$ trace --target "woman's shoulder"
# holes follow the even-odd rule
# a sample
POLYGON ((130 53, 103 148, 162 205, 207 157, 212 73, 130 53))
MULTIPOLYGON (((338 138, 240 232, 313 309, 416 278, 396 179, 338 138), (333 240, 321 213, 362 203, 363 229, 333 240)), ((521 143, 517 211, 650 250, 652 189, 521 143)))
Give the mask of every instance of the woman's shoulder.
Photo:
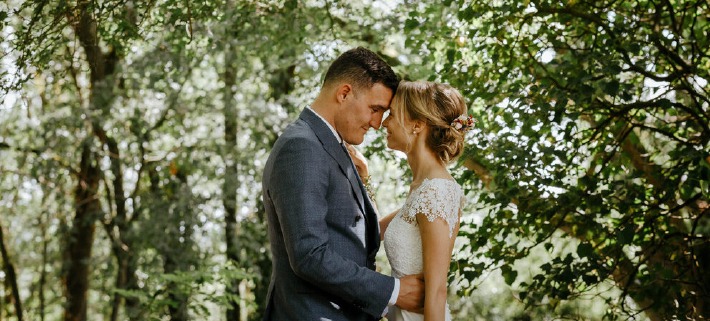
POLYGON ((449 210, 454 210, 454 207, 458 208, 459 202, 457 202, 463 195, 463 191, 461 187, 455 180, 447 178, 425 178, 419 186, 414 190, 410 196, 411 211, 406 214, 414 215, 418 212, 430 212, 444 209, 449 210))
POLYGON ((421 192, 431 191, 452 192, 462 192, 461 186, 453 178, 449 177, 433 177, 431 178, 424 178, 424 179, 418 189, 421 192))

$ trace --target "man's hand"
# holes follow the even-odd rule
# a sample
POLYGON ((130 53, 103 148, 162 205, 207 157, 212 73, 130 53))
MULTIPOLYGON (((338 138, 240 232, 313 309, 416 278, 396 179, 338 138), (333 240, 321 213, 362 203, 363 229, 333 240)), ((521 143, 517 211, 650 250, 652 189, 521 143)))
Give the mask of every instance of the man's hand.
POLYGON ((401 309, 413 312, 420 313, 423 311, 424 305, 424 278, 422 273, 414 275, 407 275, 399 279, 400 281, 400 289, 396 304, 401 309))

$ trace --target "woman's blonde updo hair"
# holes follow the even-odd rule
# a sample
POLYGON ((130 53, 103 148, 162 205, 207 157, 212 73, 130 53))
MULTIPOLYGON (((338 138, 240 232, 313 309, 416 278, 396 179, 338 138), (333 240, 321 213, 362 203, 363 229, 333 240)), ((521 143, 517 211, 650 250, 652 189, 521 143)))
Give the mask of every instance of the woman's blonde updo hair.
POLYGON ((415 82, 407 81, 401 81, 391 104, 395 111, 396 119, 400 124, 404 124, 405 113, 412 120, 424 121, 430 128, 429 134, 426 138, 426 145, 432 149, 443 163, 448 164, 463 152, 464 133, 450 125, 459 116, 467 113, 467 108, 464 100, 459 91, 447 84, 419 81, 415 82))

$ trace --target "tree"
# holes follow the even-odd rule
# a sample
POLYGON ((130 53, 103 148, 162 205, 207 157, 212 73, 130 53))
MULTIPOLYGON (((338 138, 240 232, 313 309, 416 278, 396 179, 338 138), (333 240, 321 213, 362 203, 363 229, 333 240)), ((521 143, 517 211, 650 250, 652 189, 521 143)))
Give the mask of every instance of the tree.
POLYGON ((11 295, 9 297, 15 311, 16 316, 19 321, 23 320, 23 316, 22 301, 19 293, 17 279, 14 265, 12 262, 5 243, 5 239, 2 225, 0 225, 0 257, 2 260, 2 269, 6 276, 6 280, 5 285, 9 286, 11 295))
POLYGON ((708 76, 708 3, 703 1, 576 1, 563 3, 551 1, 499 1, 493 3, 446 1, 450 8, 428 7, 421 16, 412 14, 406 22, 408 48, 427 48, 431 53, 421 58, 432 79, 450 82, 469 97, 480 128, 461 164, 471 170, 461 180, 483 189, 481 200, 495 209, 468 236, 470 249, 484 259, 463 260, 458 266, 468 278, 476 278, 487 264, 499 267, 509 285, 519 279, 512 263, 527 256, 534 247, 543 246, 552 252, 557 231, 579 243, 575 253, 565 253, 540 266, 543 272, 526 282, 520 282, 518 296, 530 304, 572 299, 611 279, 622 292, 621 297, 608 297, 610 319, 645 313, 650 320, 706 318, 710 312, 710 280, 704 272, 708 267, 708 184, 710 168, 707 150, 710 145, 708 76))
MULTIPOLYGON (((59 309, 66 320, 81 320, 101 316, 109 320, 163 318, 181 320, 194 316, 213 315, 209 301, 224 303, 229 320, 238 315, 258 318, 268 289, 270 260, 260 202, 260 168, 271 144, 320 82, 316 76, 339 48, 379 41, 383 22, 367 3, 330 3, 291 1, 143 2, 110 1, 65 3, 33 1, 0 6, 0 18, 3 28, 2 48, 11 48, 3 58, 2 91, 20 97, 0 118, 0 147, 2 151, 2 191, 19 186, 21 191, 39 189, 43 192, 42 211, 30 212, 20 226, 41 238, 42 260, 19 260, 18 270, 39 287, 40 312, 28 308, 28 317, 57 319, 59 309), (222 282, 231 284, 224 292, 204 293, 222 282), (213 222, 223 220, 224 232, 210 231, 213 222), (237 289, 234 284, 246 285, 246 291, 237 289), (212 274, 216 266, 229 266, 212 274), (58 295, 54 289, 67 285, 58 295), (60 237, 49 237, 55 229, 60 237), (40 227, 27 222, 41 221, 40 227)), ((34 239, 22 243, 34 257, 38 243, 34 239)), ((21 202, 9 203, 0 199, 4 206, 16 206, 21 202)), ((25 302, 36 302, 33 291, 25 302)), ((27 202, 27 209, 39 202, 27 202)))
MULTIPOLYGON (((43 140, 27 143, 41 147, 11 146, 19 151, 32 151, 41 159, 50 155, 69 172, 74 180, 74 214, 70 224, 66 224, 62 275, 66 300, 64 320, 87 320, 87 303, 90 284, 96 223, 101 223, 105 229, 117 262, 116 290, 136 290, 137 256, 141 249, 134 238, 137 233, 135 224, 141 219, 139 200, 135 199, 141 185, 136 182, 134 191, 128 195, 126 184, 135 183, 125 178, 125 173, 134 174, 132 165, 126 170, 126 163, 136 159, 138 182, 144 170, 150 168, 146 155, 146 138, 166 120, 160 118, 154 126, 134 127, 129 132, 141 143, 136 156, 126 142, 116 134, 122 131, 120 107, 115 101, 128 98, 125 84, 133 80, 121 73, 122 62, 132 41, 138 37, 138 23, 145 23, 145 27, 152 27, 152 21, 146 19, 153 7, 151 3, 104 2, 100 3, 81 1, 71 6, 32 1, 24 3, 14 12, 17 18, 27 17, 16 25, 20 28, 13 40, 18 69, 15 86, 22 86, 25 79, 19 76, 39 70, 38 79, 57 79, 55 87, 61 87, 63 94, 57 102, 43 97, 42 113, 54 114, 51 110, 67 104, 77 117, 57 117, 68 126, 59 130, 62 136, 72 135, 81 142, 77 150, 70 144, 57 145, 50 134, 42 135, 43 140), (79 155, 76 165, 62 157, 73 158, 75 153, 79 155), (66 46, 67 41, 76 46, 66 46), (81 84, 88 78, 88 85, 81 84)), ((116 293, 110 319, 117 320, 121 296, 116 293)), ((127 297, 130 319, 136 317, 130 311, 138 305, 136 298, 127 297)), ((169 9, 174 4, 169 2, 162 4, 169 9)), ((131 119, 134 125, 141 122, 131 119)), ((39 181, 46 177, 35 176, 39 181)))

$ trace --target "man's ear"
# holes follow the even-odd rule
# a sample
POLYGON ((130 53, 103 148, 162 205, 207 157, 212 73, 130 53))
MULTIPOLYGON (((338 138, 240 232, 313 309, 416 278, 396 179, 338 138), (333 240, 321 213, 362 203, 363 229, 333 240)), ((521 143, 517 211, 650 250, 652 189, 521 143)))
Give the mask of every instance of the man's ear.
POLYGON ((341 103, 350 96, 353 95, 352 87, 350 84, 344 83, 339 86, 336 91, 336 99, 338 103, 341 103))

